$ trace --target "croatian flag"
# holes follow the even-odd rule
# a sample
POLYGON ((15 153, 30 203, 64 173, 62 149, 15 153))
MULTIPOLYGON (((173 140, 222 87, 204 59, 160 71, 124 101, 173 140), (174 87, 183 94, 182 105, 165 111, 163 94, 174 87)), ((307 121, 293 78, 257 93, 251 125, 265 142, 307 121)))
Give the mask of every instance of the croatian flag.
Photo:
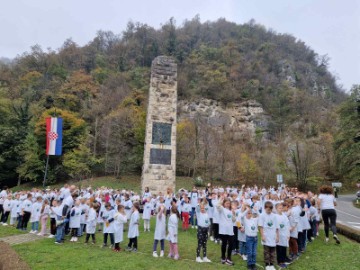
POLYGON ((46 155, 61 155, 62 153, 62 125, 63 119, 61 118, 51 117, 47 117, 46 120, 46 155))

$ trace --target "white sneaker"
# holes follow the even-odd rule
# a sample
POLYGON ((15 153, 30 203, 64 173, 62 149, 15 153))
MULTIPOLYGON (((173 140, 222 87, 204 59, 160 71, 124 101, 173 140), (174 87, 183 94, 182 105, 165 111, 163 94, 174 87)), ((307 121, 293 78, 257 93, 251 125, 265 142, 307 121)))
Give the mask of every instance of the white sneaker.
POLYGON ((192 229, 194 229, 194 226, 191 226, 192 229))
POLYGON ((50 238, 54 238, 55 236, 51 234, 47 237, 50 238))
POLYGON ((204 261, 199 257, 197 257, 196 260, 196 262, 201 263, 204 261))
POLYGON ((198 227, 199 226, 195 226, 196 230, 198 227))
POLYGON ((267 266, 266 265, 265 270, 272 270, 271 266, 267 266))
POLYGON ((33 234, 35 232, 32 230, 28 233, 33 234))
POLYGON ((271 268, 269 269, 273 270, 277 270, 276 269, 273 265, 269 267, 271 268))
POLYGON ((206 257, 205 257, 201 260, 206 263, 210 263, 212 261, 210 260, 206 257))
POLYGON ((43 236, 42 233, 38 233, 37 235, 39 236, 43 236))
POLYGON ((218 240, 215 239, 214 242, 216 245, 218 242, 218 240))
POLYGON ((214 237, 212 236, 210 236, 210 241, 214 241, 214 237))
POLYGON ((325 238, 325 242, 328 243, 329 242, 329 238, 325 238))
POLYGON ((78 238, 76 237, 74 237, 74 241, 72 242, 77 242, 78 240, 78 238))
POLYGON ((340 241, 337 235, 335 234, 334 233, 333 237, 336 241, 337 244, 340 244, 340 241))
POLYGON ((8 226, 8 224, 6 223, 1 224, 4 226, 8 226))
POLYGON ((35 230, 34 229, 33 234, 37 234, 37 232, 39 231, 35 230))
POLYGON ((245 261, 247 261, 247 255, 242 255, 242 259, 245 261))
POLYGON ((157 252, 155 250, 153 253, 153 257, 157 258, 158 256, 157 252))
POLYGON ((165 251, 161 250, 160 255, 160 257, 164 257, 164 252, 165 251))

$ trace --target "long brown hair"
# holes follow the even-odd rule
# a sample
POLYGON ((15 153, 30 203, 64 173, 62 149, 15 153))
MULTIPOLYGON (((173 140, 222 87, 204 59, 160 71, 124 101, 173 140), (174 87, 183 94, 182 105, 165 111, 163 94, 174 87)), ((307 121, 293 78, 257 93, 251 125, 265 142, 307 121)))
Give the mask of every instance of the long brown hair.
POLYGON ((171 208, 171 213, 177 214, 176 215, 179 220, 180 216, 180 215, 176 206, 177 205, 173 205, 171 208))
POLYGON ((42 215, 44 211, 46 205, 49 205, 49 203, 47 199, 45 199, 42 205, 41 212, 42 215))
POLYGON ((322 194, 331 194, 333 193, 333 189, 332 187, 327 185, 324 185, 319 188, 319 193, 322 194))

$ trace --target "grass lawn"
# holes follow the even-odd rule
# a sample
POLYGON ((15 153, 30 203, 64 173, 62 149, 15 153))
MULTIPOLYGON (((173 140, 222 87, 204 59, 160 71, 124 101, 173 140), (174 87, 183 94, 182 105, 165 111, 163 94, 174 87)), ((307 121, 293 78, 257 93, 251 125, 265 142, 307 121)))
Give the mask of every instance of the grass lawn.
MULTIPOLYGON (((67 242, 62 245, 55 245, 53 239, 45 239, 34 242, 13 246, 22 259, 26 261, 32 269, 106 269, 169 269, 227 269, 228 267, 219 263, 220 255, 220 245, 217 245, 212 242, 208 241, 208 256, 213 262, 209 264, 200 264, 195 262, 196 238, 196 229, 191 229, 186 232, 179 230, 179 246, 180 260, 176 261, 166 258, 152 258, 152 252, 154 221, 152 218, 152 232, 143 233, 141 229, 138 244, 139 252, 135 254, 124 251, 116 254, 107 248, 100 248, 103 239, 101 233, 96 235, 97 239, 97 245, 83 245, 84 237, 82 237, 78 243, 67 242)), ((355 270, 359 269, 360 261, 360 245, 341 236, 340 235, 341 245, 336 245, 333 240, 328 244, 324 244, 324 237, 321 230, 321 234, 313 243, 309 244, 307 250, 298 261, 297 261, 288 268, 296 270, 319 270, 323 269, 332 270, 346 269, 347 270, 355 270)), ((246 269, 246 263, 238 256, 234 256, 233 259, 236 268, 246 269)), ((261 245, 259 244, 257 260, 258 265, 263 266, 263 253, 261 245)), ((127 243, 126 232, 124 234, 125 242, 120 245, 124 248, 127 243)), ((166 255, 168 250, 168 242, 166 241, 165 245, 166 255)), ((1 227, 0 232, 4 229, 1 227)))
POLYGON ((358 204, 356 198, 353 202, 353 204, 355 207, 360 208, 360 199, 358 199, 359 203, 358 204))
MULTIPOLYGON (((114 177, 108 176, 110 177, 100 177, 88 179, 80 181, 68 181, 69 184, 75 184, 76 186, 85 187, 91 186, 94 188, 105 186, 106 187, 110 187, 114 189, 123 189, 132 190, 135 192, 141 192, 141 176, 137 175, 126 175, 118 179, 114 177)), ((176 177, 176 190, 181 189, 179 188, 191 189, 194 184, 192 178, 186 177, 176 177)), ((18 187, 10 188, 14 191, 23 190, 29 190, 32 188, 42 188, 41 183, 26 183, 18 187)), ((65 183, 58 183, 60 184, 48 185, 45 186, 50 186, 50 188, 61 188, 65 183)), ((216 186, 217 185, 224 185, 224 182, 213 181, 212 184, 216 186)), ((207 184, 207 182, 204 183, 207 184)))
MULTIPOLYGON (((83 245, 84 237, 77 243, 68 242, 59 246, 54 244, 54 240, 45 238, 42 240, 14 246, 20 257, 28 263, 32 269, 93 269, 104 269, 108 268, 115 269, 174 269, 225 269, 229 267, 219 263, 220 257, 220 246, 208 241, 208 257, 214 262, 209 264, 200 264, 195 262, 196 240, 196 229, 191 229, 186 232, 179 231, 179 244, 180 260, 176 261, 165 258, 152 258, 154 219, 152 219, 152 233, 143 233, 141 229, 138 242, 139 250, 137 254, 126 252, 114 253, 109 248, 100 249, 103 238, 101 233, 97 235, 97 245, 83 245)), ((337 246, 332 240, 329 244, 324 244, 324 236, 322 230, 320 235, 313 243, 309 244, 306 253, 288 268, 296 270, 325 270, 358 270, 360 263, 360 245, 341 236, 340 235, 341 245, 337 246)), ((140 176, 129 175, 117 180, 113 177, 100 177, 71 183, 85 187, 90 186, 95 187, 107 186, 117 189, 131 189, 139 192, 141 183, 140 176)), ((178 177, 176 183, 176 189, 184 188, 189 189, 193 186, 192 178, 178 177)), ((21 233, 13 228, 0 226, 0 237, 21 233)), ((263 251, 259 242, 257 261, 258 269, 263 269, 263 251)), ((238 256, 233 256, 236 268, 246 269, 246 263, 238 256)), ((19 189, 29 189, 33 187, 41 187, 41 185, 34 186, 29 184, 24 184, 19 189)), ((127 243, 127 234, 125 231, 124 236, 125 242, 120 246, 124 247, 127 243)), ((60 187, 64 184, 57 184, 50 187, 60 187)), ((168 249, 168 242, 166 242, 166 256, 168 249)), ((144 228, 141 223, 140 229, 144 228)), ((217 181, 212 184, 217 185, 217 181)))
POLYGON ((14 227, 10 226, 4 226, 0 225, 0 238, 13 235, 19 234, 23 234, 25 232, 15 229, 14 227))

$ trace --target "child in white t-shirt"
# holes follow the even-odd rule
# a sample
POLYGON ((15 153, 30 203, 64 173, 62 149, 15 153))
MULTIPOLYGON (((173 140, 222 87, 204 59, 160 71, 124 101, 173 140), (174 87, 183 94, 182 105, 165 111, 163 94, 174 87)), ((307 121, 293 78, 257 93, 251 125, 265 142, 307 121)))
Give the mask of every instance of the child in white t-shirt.
POLYGON ((142 217, 144 221, 144 232, 148 231, 149 233, 150 231, 150 220, 152 208, 152 205, 150 201, 152 199, 149 197, 148 196, 145 200, 145 202, 143 210, 143 215, 142 217))
POLYGON ((210 219, 207 212, 205 208, 205 204, 204 200, 201 204, 196 207, 196 214, 198 227, 197 230, 197 241, 198 239, 196 262, 211 262, 207 257, 207 246, 208 234, 210 223, 210 219), (203 259, 201 259, 200 254, 201 247, 203 250, 203 259))
POLYGON ((137 242, 139 234, 139 206, 138 202, 135 202, 132 206, 131 211, 132 211, 130 215, 129 228, 128 235, 129 241, 127 250, 130 251, 137 252, 138 245, 136 244, 139 242, 137 242))
POLYGON ((170 243, 170 251, 168 257, 177 260, 179 259, 178 244, 178 222, 179 214, 176 206, 175 205, 171 207, 170 214, 171 212, 168 222, 168 239, 170 243))
POLYGON ((11 207, 12 195, 9 193, 3 203, 3 211, 4 211, 1 217, 2 219, 3 226, 7 226, 8 224, 7 225, 8 216, 9 216, 11 211, 11 207))
POLYGON ((95 244, 96 242, 95 235, 97 219, 97 211, 99 207, 97 203, 90 203, 88 212, 85 216, 86 220, 86 239, 85 244, 87 244, 90 238, 90 235, 92 238, 92 243, 95 244))
POLYGON ((258 218, 260 218, 256 215, 253 215, 250 205, 244 203, 242 207, 242 211, 241 216, 246 216, 243 220, 243 225, 245 233, 246 239, 247 267, 249 270, 256 269, 257 244, 258 242, 258 218))
POLYGON ((42 202, 42 197, 40 196, 38 196, 35 203, 32 205, 30 221, 31 222, 32 230, 29 232, 34 234, 38 232, 39 227, 39 223, 41 214, 42 202))
POLYGON ((239 247, 238 245, 239 253, 239 254, 245 262, 247 260, 246 243, 246 237, 244 223, 244 218, 245 218, 242 212, 238 213, 236 223, 236 224, 238 231, 238 235, 237 239, 239 242, 239 247))
POLYGON ((80 227, 78 231, 78 235, 76 236, 80 237, 84 234, 84 230, 86 225, 86 220, 85 216, 88 212, 89 211, 89 207, 87 203, 85 198, 81 198, 80 201, 81 214, 80 223, 80 227))
POLYGON ((106 203, 105 204, 105 209, 102 213, 102 219, 104 224, 103 229, 103 234, 104 238, 102 247, 106 247, 107 245, 107 240, 109 235, 110 239, 110 244, 111 242, 110 248, 113 248, 114 246, 114 216, 115 212, 109 202, 108 202, 106 203))
POLYGON ((127 221, 124 205, 118 205, 117 207, 117 211, 114 215, 114 232, 115 230, 114 239, 115 245, 114 250, 115 252, 119 252, 121 250, 120 248, 120 244, 123 240, 123 233, 124 225, 127 221))
POLYGON ((159 240, 160 242, 161 249, 160 253, 160 257, 164 257, 164 243, 166 232, 166 212, 165 207, 162 203, 158 208, 156 218, 155 232, 154 236, 153 253, 153 257, 158 257, 157 251, 157 247, 159 240))
POLYGON ((275 270, 276 256, 276 245, 279 240, 279 227, 277 221, 276 215, 272 212, 273 210, 273 202, 267 201, 264 206, 264 212, 260 215, 259 220, 259 224, 262 241, 262 243, 264 250, 264 259, 266 267, 264 268, 267 270, 275 270))
POLYGON ((20 194, 16 194, 15 198, 11 201, 11 206, 10 221, 10 225, 14 226, 16 222, 18 219, 20 211, 20 207, 21 201, 19 200, 20 198, 20 194))
POLYGON ((182 228, 184 231, 188 229, 189 227, 189 220, 190 214, 192 210, 191 203, 190 205, 189 198, 185 194, 184 197, 180 205, 182 221, 182 228))
POLYGON ((69 227, 71 229, 71 233, 72 239, 71 237, 70 242, 76 242, 78 241, 78 237, 77 237, 80 226, 81 213, 82 209, 80 207, 80 200, 76 200, 75 205, 71 210, 70 214, 70 218, 69 227))
POLYGON ((286 262, 290 262, 289 261, 287 257, 287 247, 289 246, 290 232, 290 223, 288 218, 283 212, 284 206, 287 207, 287 203, 279 203, 276 205, 276 209, 277 213, 276 216, 277 222, 279 226, 279 241, 276 246, 277 261, 278 265, 282 268, 286 268, 287 267, 286 262))
POLYGON ((41 225, 41 230, 39 234, 38 235, 40 236, 44 236, 46 233, 47 222, 50 212, 49 200, 45 199, 42 206, 40 215, 41 225))

